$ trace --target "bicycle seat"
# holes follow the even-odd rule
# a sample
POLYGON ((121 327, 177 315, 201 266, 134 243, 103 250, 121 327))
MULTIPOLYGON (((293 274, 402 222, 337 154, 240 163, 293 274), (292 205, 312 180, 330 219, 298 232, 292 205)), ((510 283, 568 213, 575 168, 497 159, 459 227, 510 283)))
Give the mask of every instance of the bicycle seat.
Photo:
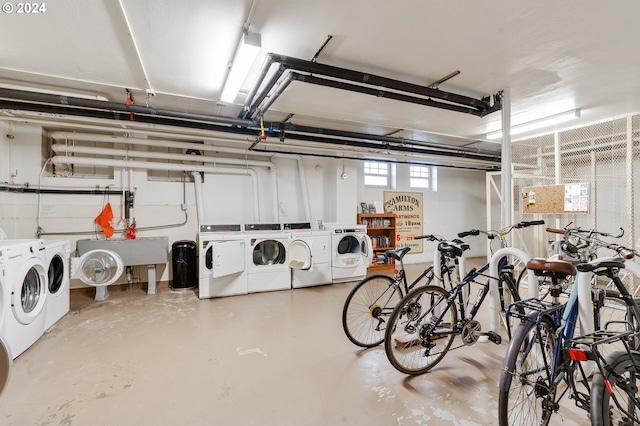
POLYGON ((443 253, 452 257, 458 257, 462 256, 463 252, 470 248, 469 244, 465 243, 457 245, 456 244, 452 244, 448 242, 440 242, 438 245, 438 251, 443 253))
POLYGON ((624 268, 625 264, 623 259, 617 258, 607 258, 605 259, 598 259, 594 261, 577 265, 576 268, 581 272, 592 272, 598 269, 605 268, 607 269, 612 268, 616 268, 620 269, 624 268))
POLYGON ((401 260, 406 253, 410 251, 410 247, 404 247, 398 249, 388 250, 384 253, 388 256, 396 260, 401 260))
POLYGON ((536 276, 547 276, 559 278, 564 278, 570 275, 576 275, 577 271, 576 266, 567 261, 538 258, 534 258, 529 260, 526 265, 527 269, 532 270, 536 276))

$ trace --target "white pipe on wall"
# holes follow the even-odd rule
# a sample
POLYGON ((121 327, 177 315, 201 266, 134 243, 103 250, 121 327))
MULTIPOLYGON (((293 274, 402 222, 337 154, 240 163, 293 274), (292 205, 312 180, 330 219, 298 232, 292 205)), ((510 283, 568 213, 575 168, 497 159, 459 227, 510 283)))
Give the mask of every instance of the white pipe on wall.
POLYGON ((280 154, 275 154, 270 158, 280 158, 295 159, 297 162, 298 171, 302 193, 303 199, 303 205, 305 212, 305 220, 311 221, 310 202, 306 180, 306 176, 303 162, 302 157, 298 155, 280 154))
MULTIPOLYGON (((107 155, 135 156, 139 153, 141 157, 182 161, 190 161, 213 162, 224 164, 248 165, 265 167, 270 170, 271 177, 273 210, 274 217, 279 221, 277 187, 277 167, 273 162, 256 160, 226 158, 206 156, 198 156, 196 161, 193 155, 135 151, 123 149, 119 150, 115 148, 95 148, 68 146, 64 144, 52 144, 52 149, 56 152, 66 152, 89 153, 107 155)), ((197 143, 190 143, 161 140, 153 140, 137 138, 120 137, 87 133, 79 133, 59 131, 48 134, 54 140, 76 140, 112 143, 116 144, 139 145, 170 148, 176 148, 177 142, 180 148, 207 151, 255 155, 254 153, 241 148, 219 147, 197 143)), ((256 184, 253 196, 255 205, 254 212, 257 216, 256 220, 261 220, 259 197, 259 189, 256 184)), ((261 156, 267 156, 264 154, 255 154, 261 156)), ((301 156, 298 160, 301 165, 301 156)), ((290 156, 294 158, 299 156, 290 156)))
POLYGON ((258 187, 258 183, 257 174, 255 170, 248 168, 238 168, 188 164, 156 163, 144 161, 139 161, 108 159, 79 157, 75 156, 53 156, 51 162, 56 165, 63 165, 72 164, 93 166, 93 165, 122 168, 177 171, 198 172, 202 172, 215 174, 246 175, 250 176, 252 180, 254 202, 259 210, 258 187))
POLYGON ((204 216, 203 198, 202 195, 203 191, 202 190, 202 177, 199 172, 191 172, 194 180, 194 187, 196 207, 197 214, 198 224, 199 225, 203 224, 204 216))
POLYGON ((73 146, 57 143, 51 145, 51 149, 57 153, 69 153, 92 154, 117 156, 129 158, 133 157, 138 158, 159 159, 168 160, 228 164, 266 167, 271 169, 273 163, 265 161, 237 159, 222 158, 207 156, 196 156, 189 154, 182 154, 147 151, 140 151, 127 149, 107 148, 103 148, 83 146, 73 146))

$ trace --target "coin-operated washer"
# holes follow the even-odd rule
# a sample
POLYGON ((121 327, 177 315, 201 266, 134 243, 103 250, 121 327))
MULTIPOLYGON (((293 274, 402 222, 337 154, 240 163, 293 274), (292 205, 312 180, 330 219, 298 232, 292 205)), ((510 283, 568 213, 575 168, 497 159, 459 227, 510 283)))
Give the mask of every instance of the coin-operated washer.
POLYGON ((107 300, 108 296, 107 286, 116 282, 120 277, 124 270, 124 263, 121 257, 115 252, 109 250, 99 249, 94 249, 85 253, 80 257, 71 257, 71 278, 79 279, 84 283, 96 288, 95 301, 107 300))

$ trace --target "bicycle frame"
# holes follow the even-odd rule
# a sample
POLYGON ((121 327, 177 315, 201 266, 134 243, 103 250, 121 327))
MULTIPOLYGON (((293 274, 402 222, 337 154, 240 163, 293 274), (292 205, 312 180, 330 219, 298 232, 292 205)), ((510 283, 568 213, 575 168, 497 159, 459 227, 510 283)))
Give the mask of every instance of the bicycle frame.
MULTIPOLYGON (((449 292, 449 300, 454 301, 450 303, 457 303, 460 311, 460 318, 459 322, 469 321, 475 318, 475 316, 490 290, 490 284, 492 277, 488 277, 487 282, 483 284, 478 283, 483 287, 477 298, 473 306, 469 309, 467 315, 467 302, 465 299, 465 290, 469 289, 470 285, 478 276, 482 276, 485 271, 490 267, 489 262, 479 269, 464 277, 461 282, 452 288, 449 292)), ((434 323, 434 327, 439 323, 448 311, 450 304, 449 302, 439 315, 437 319, 434 323)), ((433 310, 428 310, 417 318, 418 323, 422 321, 429 314, 433 313, 433 310)), ((457 324, 453 334, 459 334, 463 331, 457 324)), ((451 334, 451 332, 439 333, 432 331, 433 335, 440 335, 451 334)), ((433 308, 438 305, 432 305, 433 308)))

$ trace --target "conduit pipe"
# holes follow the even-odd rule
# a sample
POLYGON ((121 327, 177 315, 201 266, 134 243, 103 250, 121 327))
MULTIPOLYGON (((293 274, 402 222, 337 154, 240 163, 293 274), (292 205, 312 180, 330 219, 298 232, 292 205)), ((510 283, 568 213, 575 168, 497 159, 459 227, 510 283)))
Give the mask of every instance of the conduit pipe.
POLYGON ((303 205, 305 213, 305 221, 311 221, 311 217, 310 200, 307 185, 306 178, 306 174, 304 169, 304 165, 301 156, 297 155, 281 154, 276 154, 271 157, 271 159, 278 158, 295 159, 297 162, 299 179, 301 187, 303 200, 303 205))
POLYGON ((153 163, 153 162, 111 159, 91 158, 72 156, 54 156, 51 160, 52 164, 59 165, 66 165, 77 164, 75 165, 102 166, 120 168, 129 168, 138 169, 179 171, 213 173, 211 174, 248 175, 252 180, 253 190, 254 205, 259 207, 257 174, 254 170, 247 168, 237 168, 213 166, 207 166, 191 164, 153 163))
POLYGON ((204 220, 204 215, 202 183, 202 177, 199 172, 191 172, 194 180, 194 189, 196 206, 198 226, 202 225, 204 220))
MULTIPOLYGON (((274 168, 273 163, 265 161, 235 159, 205 156, 204 155, 196 156, 189 154, 179 154, 159 152, 111 148, 101 148, 84 146, 57 144, 52 144, 51 149, 56 153, 70 153, 89 154, 119 156, 129 158, 140 158, 170 160, 191 162, 214 163, 236 165, 256 166, 268 168, 274 168)), ((133 189, 131 184, 129 190, 133 189)))
MULTIPOLYGON (((115 144, 140 145, 157 147, 174 148, 179 144, 179 148, 206 151, 233 153, 247 155, 248 151, 245 149, 225 147, 216 147, 199 143, 195 143, 124 137, 86 133, 78 133, 59 131, 48 134, 53 140, 76 140, 113 143, 115 144)), ((218 162, 222 164, 248 165, 269 168, 272 188, 277 188, 277 167, 273 162, 256 160, 217 158, 202 156, 185 155, 178 157, 183 154, 157 153, 121 150, 117 153, 104 151, 103 155, 135 156, 136 152, 150 159, 152 154, 156 159, 183 161, 218 162)), ((78 151, 73 151, 76 147, 53 143, 52 148, 56 145, 55 152, 67 152, 90 153, 97 153, 98 148, 91 148, 87 152, 85 147, 78 151), (66 147, 61 151, 59 146, 66 147)), ((273 190, 272 201, 274 208, 274 217, 278 218, 278 202, 277 191, 273 190)), ((259 199, 259 190, 253 195, 259 199)), ((259 204, 256 204, 259 217, 259 204)), ((267 156, 272 154, 262 154, 259 156, 267 156)), ((110 148, 100 148, 105 150, 110 148)))

